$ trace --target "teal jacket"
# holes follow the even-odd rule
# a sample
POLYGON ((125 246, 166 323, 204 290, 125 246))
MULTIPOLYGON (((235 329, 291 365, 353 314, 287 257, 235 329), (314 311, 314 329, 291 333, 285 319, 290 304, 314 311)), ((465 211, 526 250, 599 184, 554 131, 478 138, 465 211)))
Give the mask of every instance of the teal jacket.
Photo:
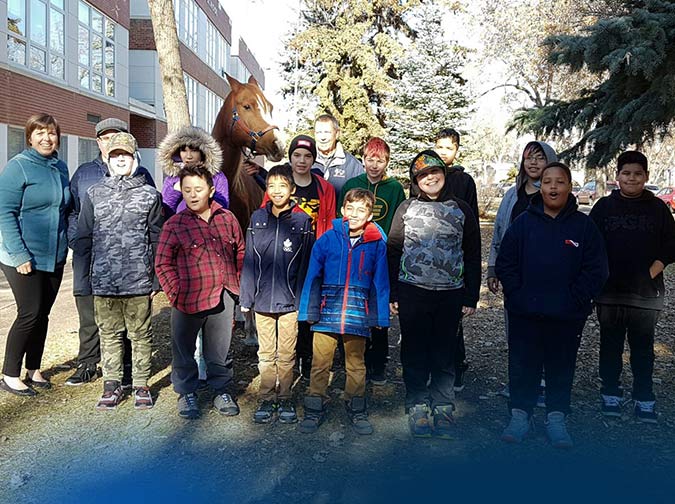
POLYGON ((12 268, 31 261, 34 269, 53 273, 56 267, 64 264, 67 256, 67 228, 66 211, 70 203, 70 196, 67 165, 55 155, 44 157, 31 147, 11 158, 0 175, 0 262, 12 268))

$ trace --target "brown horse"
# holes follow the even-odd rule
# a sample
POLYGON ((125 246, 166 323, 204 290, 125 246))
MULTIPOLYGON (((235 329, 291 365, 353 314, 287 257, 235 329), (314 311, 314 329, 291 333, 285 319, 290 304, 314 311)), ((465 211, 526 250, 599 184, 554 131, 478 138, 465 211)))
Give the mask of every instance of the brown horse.
POLYGON ((266 98, 256 80, 251 76, 246 85, 227 75, 231 91, 226 98, 216 119, 212 135, 221 146, 223 154, 222 170, 228 178, 230 193, 230 210, 235 214, 244 232, 246 232, 251 213, 260 206, 264 193, 252 177, 242 169, 243 158, 252 158, 255 154, 265 155, 270 161, 277 162, 283 158, 285 151, 283 143, 279 135, 279 128, 271 123, 272 104, 266 98))

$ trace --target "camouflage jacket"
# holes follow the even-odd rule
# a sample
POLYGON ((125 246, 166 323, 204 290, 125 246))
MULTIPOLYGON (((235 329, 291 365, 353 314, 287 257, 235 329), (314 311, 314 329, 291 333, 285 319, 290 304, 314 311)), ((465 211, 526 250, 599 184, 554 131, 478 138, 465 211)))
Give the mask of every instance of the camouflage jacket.
POLYGON ((153 263, 163 220, 161 196, 157 190, 149 186, 141 174, 130 177, 106 177, 89 188, 81 209, 73 250, 74 260, 74 295, 122 296, 145 295, 160 288, 154 273, 153 263))

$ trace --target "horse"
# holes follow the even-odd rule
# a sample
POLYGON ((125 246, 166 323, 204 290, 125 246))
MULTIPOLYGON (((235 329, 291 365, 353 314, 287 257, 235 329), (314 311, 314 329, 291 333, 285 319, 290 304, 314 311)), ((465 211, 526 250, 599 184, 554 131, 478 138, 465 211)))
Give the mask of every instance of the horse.
POLYGON ((252 211, 260 207, 264 193, 252 177, 241 168, 243 160, 252 158, 256 155, 265 155, 271 162, 278 162, 283 158, 285 151, 278 127, 271 122, 273 106, 264 95, 256 79, 252 75, 245 84, 230 76, 226 75, 231 91, 227 96, 217 116, 211 135, 220 144, 223 154, 223 163, 221 169, 228 179, 230 192, 230 208, 239 222, 243 231, 246 232, 252 211))
MULTIPOLYGON (((227 96, 217 116, 211 135, 220 144, 223 154, 223 162, 221 169, 228 179, 230 192, 230 208, 245 234, 252 212, 260 207, 263 197, 263 192, 253 178, 242 169, 243 160, 252 158, 257 154, 265 155, 272 162, 279 162, 285 154, 284 144, 279 135, 279 128, 271 123, 272 104, 267 100, 255 78, 251 76, 246 84, 242 83, 226 74, 231 90, 227 96)), ((246 338, 244 343, 248 345, 257 345, 257 332, 251 311, 243 314, 246 338)))

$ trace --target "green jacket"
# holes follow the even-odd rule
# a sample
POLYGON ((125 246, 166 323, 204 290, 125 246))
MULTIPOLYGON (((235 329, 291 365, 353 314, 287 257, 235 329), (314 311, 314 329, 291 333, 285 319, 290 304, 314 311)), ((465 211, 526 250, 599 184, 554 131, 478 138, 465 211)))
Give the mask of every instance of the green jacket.
POLYGON ((357 188, 368 189, 375 195, 375 205, 373 211, 373 222, 376 222, 384 231, 388 236, 390 229, 393 217, 398 207, 406 198, 402 185, 394 178, 385 177, 379 182, 373 185, 368 179, 365 173, 348 180, 345 184, 340 194, 337 211, 340 216, 345 194, 351 189, 357 188))

